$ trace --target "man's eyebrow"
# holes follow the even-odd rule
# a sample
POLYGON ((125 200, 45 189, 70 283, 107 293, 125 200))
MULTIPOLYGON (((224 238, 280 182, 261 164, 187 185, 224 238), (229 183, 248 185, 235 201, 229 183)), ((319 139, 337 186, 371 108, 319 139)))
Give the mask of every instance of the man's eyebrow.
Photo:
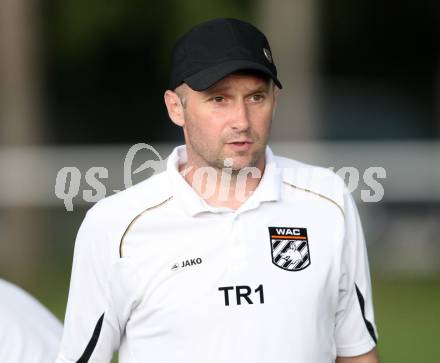
POLYGON ((268 86, 270 85, 265 84, 263 85, 262 85, 250 91, 249 94, 265 92, 269 92, 270 87, 268 86))
MULTIPOLYGON (((205 93, 209 95, 210 94, 221 93, 227 91, 232 88, 231 87, 231 86, 226 85, 224 86, 214 86, 203 91, 205 93)), ((247 92, 248 95, 256 93, 260 93, 264 92, 268 93, 270 88, 268 84, 263 84, 253 89, 249 90, 249 92, 247 92)))
POLYGON ((270 87, 267 85, 262 85, 250 90, 246 93, 246 96, 250 96, 259 93, 264 93, 269 94, 270 90, 270 87))

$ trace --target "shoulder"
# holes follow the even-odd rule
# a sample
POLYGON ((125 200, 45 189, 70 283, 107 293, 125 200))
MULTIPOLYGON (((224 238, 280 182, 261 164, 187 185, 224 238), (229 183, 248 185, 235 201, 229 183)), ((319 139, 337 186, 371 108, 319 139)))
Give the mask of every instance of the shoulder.
POLYGON ((89 250, 109 251, 110 255, 110 259, 118 258, 119 254, 119 243, 125 231, 135 217, 144 210, 162 203, 172 197, 171 189, 166 173, 162 172, 147 179, 133 186, 101 200, 88 210, 79 230, 76 245, 81 249, 81 245, 89 250))
POLYGON ((295 160, 280 156, 275 156, 275 161, 277 166, 280 170, 282 183, 290 188, 307 193, 311 193, 328 201, 335 204, 344 214, 345 197, 348 192, 344 182, 339 176, 330 169, 305 163, 295 160))
POLYGON ((124 216, 133 214, 150 207, 158 204, 171 197, 172 193, 168 178, 165 172, 161 172, 137 184, 115 194, 107 197, 96 203, 88 212, 88 216, 96 221, 103 220, 107 222, 111 221, 116 222, 120 219, 125 220, 124 216))

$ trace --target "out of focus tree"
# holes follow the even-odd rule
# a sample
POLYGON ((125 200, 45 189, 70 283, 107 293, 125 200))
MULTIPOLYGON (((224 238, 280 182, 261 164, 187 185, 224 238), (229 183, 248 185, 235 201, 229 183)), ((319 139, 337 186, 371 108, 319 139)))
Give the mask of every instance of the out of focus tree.
MULTIPOLYGON (((40 86, 39 37, 39 23, 37 3, 26 0, 1 0, 0 5, 0 143, 4 146, 22 146, 37 145, 47 138, 47 129, 43 120, 41 109, 42 97, 40 86)), ((38 265, 38 256, 41 256, 43 233, 39 214, 30 208, 25 207, 9 208, 3 211, 1 217, 2 227, 0 231, 0 264, 2 271, 26 279, 33 277, 34 267, 38 265)), ((8 165, 11 170, 20 168, 22 165, 8 165)), ((8 173, 10 170, 2 170, 1 173, 8 173)))

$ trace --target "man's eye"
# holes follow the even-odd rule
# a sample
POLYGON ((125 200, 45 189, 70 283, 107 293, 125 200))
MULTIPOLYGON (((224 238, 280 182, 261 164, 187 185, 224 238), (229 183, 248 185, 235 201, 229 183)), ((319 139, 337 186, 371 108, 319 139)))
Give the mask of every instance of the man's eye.
POLYGON ((264 96, 260 94, 254 94, 256 95, 252 95, 251 100, 254 102, 259 102, 263 100, 264 98, 264 96))
POLYGON ((216 96, 212 98, 213 101, 217 103, 223 102, 224 101, 224 97, 222 96, 216 96))

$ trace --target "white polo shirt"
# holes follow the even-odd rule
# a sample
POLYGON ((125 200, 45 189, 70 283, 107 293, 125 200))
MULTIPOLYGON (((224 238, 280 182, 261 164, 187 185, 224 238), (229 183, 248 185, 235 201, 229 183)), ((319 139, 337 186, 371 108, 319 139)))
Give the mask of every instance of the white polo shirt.
POLYGON ((257 189, 238 210, 210 206, 196 193, 178 172, 178 165, 186 161, 186 148, 182 146, 175 149, 168 159, 167 170, 115 195, 104 199, 89 210, 77 236, 62 346, 57 362, 109 362, 114 351, 119 349, 119 362, 186 363, 322 363, 333 362, 336 356, 355 356, 368 352, 374 347, 377 334, 374 321, 367 254, 361 225, 354 202, 341 180, 331 171, 273 155, 269 147, 266 151, 266 168, 257 189))
POLYGON ((59 347, 62 331, 62 324, 47 309, 34 298, 19 287, 4 280, 0 279, 0 362, 11 363, 52 363, 56 357, 59 347))

